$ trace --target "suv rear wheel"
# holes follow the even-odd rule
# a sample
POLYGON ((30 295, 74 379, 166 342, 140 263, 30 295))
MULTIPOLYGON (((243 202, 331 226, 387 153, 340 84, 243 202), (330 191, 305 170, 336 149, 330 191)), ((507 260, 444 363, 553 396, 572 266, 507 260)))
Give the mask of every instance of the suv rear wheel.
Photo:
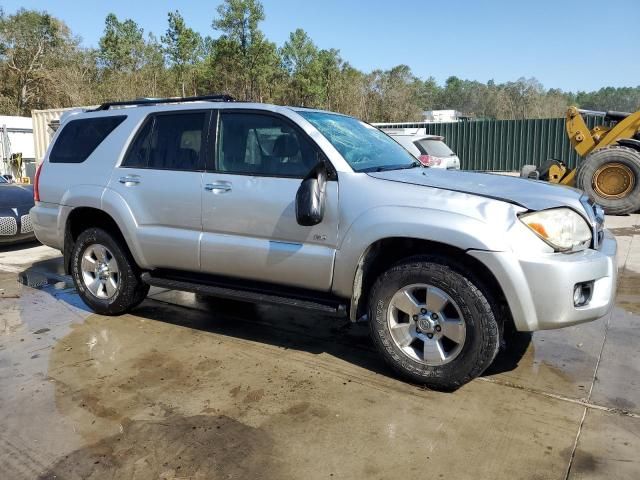
POLYGON ((71 258, 71 272, 77 291, 84 302, 96 312, 105 315, 116 315, 124 313, 135 307, 143 301, 149 290, 149 286, 141 282, 137 268, 129 252, 108 232, 99 228, 90 228, 81 233, 75 243, 71 258))
POLYGON ((493 361, 499 349, 499 328, 495 309, 484 293, 485 287, 445 257, 421 257, 407 260, 394 266, 379 277, 371 291, 370 304, 370 330, 373 341, 388 363, 397 371, 409 380, 442 390, 454 390, 481 374, 493 361))

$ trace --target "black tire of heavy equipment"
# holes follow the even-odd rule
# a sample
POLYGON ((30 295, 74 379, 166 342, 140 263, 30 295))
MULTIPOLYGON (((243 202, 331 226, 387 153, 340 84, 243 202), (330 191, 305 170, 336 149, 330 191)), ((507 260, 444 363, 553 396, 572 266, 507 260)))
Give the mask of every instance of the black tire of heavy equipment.
POLYGON ((610 146, 597 150, 586 157, 578 167, 576 174, 576 186, 586 192, 589 197, 602 207, 607 214, 616 215, 621 215, 633 213, 640 210, 640 152, 628 147, 618 146, 610 146), (596 171, 605 164, 613 162, 622 164, 630 168, 635 176, 635 185, 628 195, 619 199, 610 199, 603 197, 598 194, 593 186, 593 178, 596 171))

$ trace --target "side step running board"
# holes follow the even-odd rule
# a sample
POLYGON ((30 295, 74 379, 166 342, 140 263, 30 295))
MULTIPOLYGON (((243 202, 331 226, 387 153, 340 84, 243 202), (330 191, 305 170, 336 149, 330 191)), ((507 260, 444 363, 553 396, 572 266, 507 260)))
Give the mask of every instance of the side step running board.
POLYGON ((322 312, 329 314, 345 315, 347 305, 337 300, 320 299, 298 296, 289 296, 283 294, 244 289, 217 284, 191 282, 186 280, 154 276, 148 272, 141 274, 141 280, 151 286, 175 290, 184 291, 258 304, 262 303, 287 306, 322 312))

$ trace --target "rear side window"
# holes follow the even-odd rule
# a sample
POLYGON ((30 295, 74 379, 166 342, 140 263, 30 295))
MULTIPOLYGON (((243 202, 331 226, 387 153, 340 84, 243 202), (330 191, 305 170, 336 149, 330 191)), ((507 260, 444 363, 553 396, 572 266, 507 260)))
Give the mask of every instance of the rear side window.
POLYGON ((105 138, 119 125, 126 119, 126 116, 111 116, 96 118, 71 120, 64 127, 52 148, 49 158, 49 163, 80 163, 84 162, 105 138))
POLYGON ((444 158, 449 157, 455 155, 455 154, 444 142, 439 140, 434 140, 425 139, 415 142, 423 152, 422 153, 436 157, 440 157, 444 158))
POLYGON ((206 137, 206 124, 207 114, 203 112, 156 115, 146 121, 134 140, 122 164, 123 167, 146 168, 165 170, 197 171, 204 169, 204 161, 203 148, 206 137))

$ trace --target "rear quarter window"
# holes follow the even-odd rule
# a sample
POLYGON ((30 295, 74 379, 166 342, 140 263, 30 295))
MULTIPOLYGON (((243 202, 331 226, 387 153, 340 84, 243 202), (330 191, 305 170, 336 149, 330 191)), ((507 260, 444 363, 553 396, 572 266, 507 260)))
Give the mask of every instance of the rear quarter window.
POLYGON ((423 153, 436 157, 443 157, 441 158, 449 157, 456 154, 441 140, 429 139, 425 139, 417 142, 417 143, 424 151, 423 153))
POLYGON ((80 163, 84 162, 105 138, 119 125, 126 119, 126 116, 110 116, 97 118, 70 120, 64 127, 52 148, 49 158, 49 163, 80 163))

